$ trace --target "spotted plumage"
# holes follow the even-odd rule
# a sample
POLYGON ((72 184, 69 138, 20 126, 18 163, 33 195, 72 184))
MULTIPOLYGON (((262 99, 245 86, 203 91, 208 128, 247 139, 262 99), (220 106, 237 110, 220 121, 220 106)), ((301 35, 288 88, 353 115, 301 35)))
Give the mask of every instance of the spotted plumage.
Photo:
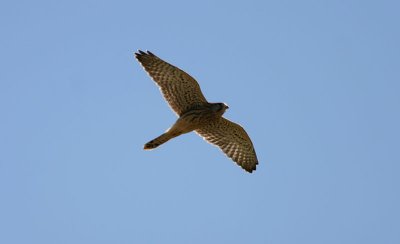
POLYGON ((149 51, 145 52, 139 50, 135 55, 137 59, 159 87, 164 97, 172 109, 179 117, 173 126, 165 133, 145 144, 144 149, 153 149, 173 138, 189 132, 194 131, 209 142, 217 146, 229 157, 245 170, 250 173, 255 170, 258 161, 255 150, 250 138, 246 132, 241 126, 222 117, 228 106, 223 103, 209 103, 204 96, 197 81, 189 75, 180 69, 164 61, 149 51))

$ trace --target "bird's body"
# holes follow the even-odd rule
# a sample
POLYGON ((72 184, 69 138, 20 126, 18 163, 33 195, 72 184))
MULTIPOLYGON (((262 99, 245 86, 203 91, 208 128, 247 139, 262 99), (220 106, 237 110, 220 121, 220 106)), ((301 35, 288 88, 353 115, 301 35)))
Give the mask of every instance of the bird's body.
POLYGON ((167 132, 145 144, 144 149, 153 149, 173 138, 183 134, 188 133, 201 128, 209 124, 210 121, 216 120, 221 117, 227 108, 226 104, 218 103, 204 103, 196 106, 183 113, 177 120, 174 124, 167 132))
POLYGON ((180 135, 194 131, 209 142, 219 147, 225 154, 236 162, 244 169, 250 173, 255 170, 258 163, 257 157, 252 143, 249 137, 245 131, 241 126, 222 117, 228 107, 225 103, 209 103, 205 98, 196 80, 186 73, 178 68, 162 60, 150 52, 139 51, 135 55, 144 68, 158 85, 161 91, 168 103, 178 116, 178 118, 174 125, 163 134, 156 138, 145 144, 144 149, 153 149, 157 147, 171 139, 180 135))

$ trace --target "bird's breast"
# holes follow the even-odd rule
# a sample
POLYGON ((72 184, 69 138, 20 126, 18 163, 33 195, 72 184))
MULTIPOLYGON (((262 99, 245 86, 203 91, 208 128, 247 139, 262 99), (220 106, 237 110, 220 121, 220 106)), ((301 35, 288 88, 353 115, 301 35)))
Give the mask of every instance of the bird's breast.
POLYGON ((218 116, 215 112, 208 108, 197 108, 188 111, 181 116, 176 123, 180 122, 183 126, 191 129, 192 130, 196 129, 200 127, 205 124, 210 122, 210 120, 214 120, 218 116))

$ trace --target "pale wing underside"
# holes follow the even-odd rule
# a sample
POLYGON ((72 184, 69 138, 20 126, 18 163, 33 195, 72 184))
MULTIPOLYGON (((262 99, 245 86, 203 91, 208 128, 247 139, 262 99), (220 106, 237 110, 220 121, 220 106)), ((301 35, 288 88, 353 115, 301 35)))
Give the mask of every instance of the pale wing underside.
POLYGON ((175 111, 179 116, 181 115, 195 105, 208 102, 202 93, 199 85, 196 80, 186 73, 178 68, 164 61, 148 51, 144 52, 139 50, 135 55, 137 59, 159 87, 164 97, 174 112, 175 111))
POLYGON ((258 164, 258 160, 251 140, 245 130, 241 126, 222 117, 214 122, 212 122, 208 125, 196 130, 196 132, 206 140, 211 143, 217 146, 229 157, 244 169, 250 173, 254 170, 256 170, 256 165, 258 164))

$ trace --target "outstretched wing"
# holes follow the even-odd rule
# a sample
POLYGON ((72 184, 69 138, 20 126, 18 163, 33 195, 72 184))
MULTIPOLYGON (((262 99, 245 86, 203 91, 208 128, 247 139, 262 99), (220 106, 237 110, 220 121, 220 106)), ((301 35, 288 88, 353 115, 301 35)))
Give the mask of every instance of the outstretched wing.
POLYGON ((196 130, 195 131, 206 140, 211 143, 217 146, 229 157, 239 165, 245 170, 251 173, 254 170, 256 170, 256 166, 258 163, 256 153, 250 138, 246 132, 241 126, 222 117, 211 122, 207 125, 196 130))
POLYGON ((164 97, 174 111, 180 116, 194 105, 199 104, 206 103, 207 101, 203 94, 197 81, 185 72, 178 68, 164 61, 148 51, 146 52, 139 50, 135 55, 137 59, 159 87, 164 97))

